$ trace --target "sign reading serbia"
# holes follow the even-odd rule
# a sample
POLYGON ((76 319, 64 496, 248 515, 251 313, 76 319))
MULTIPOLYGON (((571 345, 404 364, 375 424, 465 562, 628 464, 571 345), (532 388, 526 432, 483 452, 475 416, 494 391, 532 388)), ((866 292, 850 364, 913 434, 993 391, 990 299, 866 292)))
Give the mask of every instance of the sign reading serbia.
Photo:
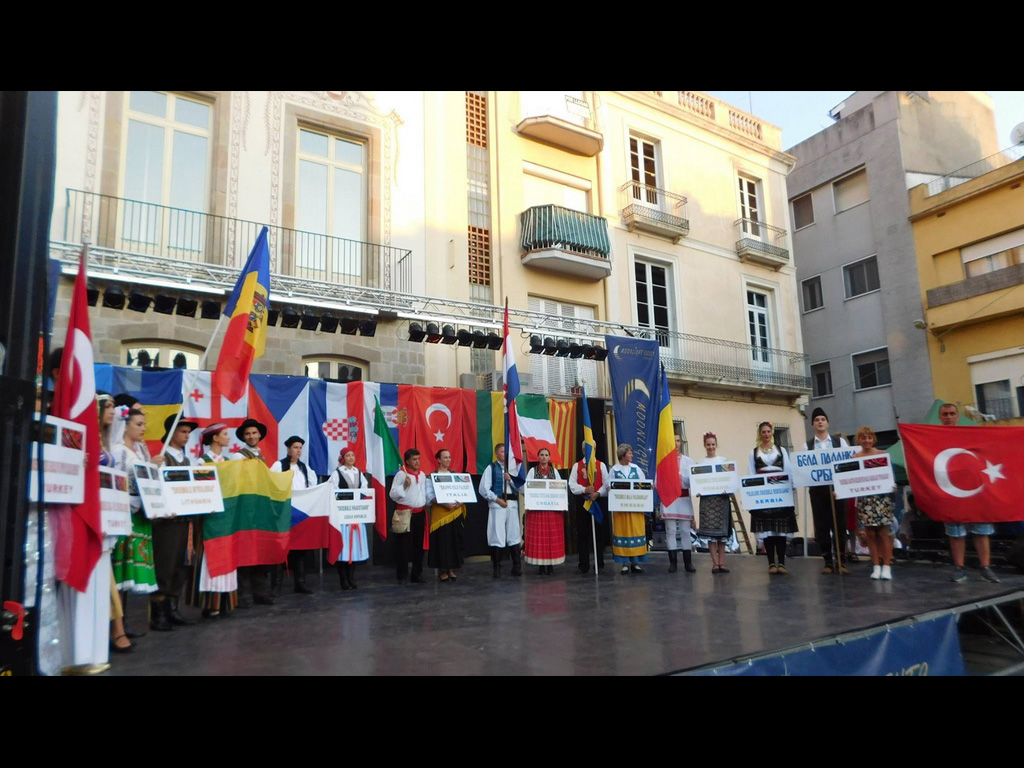
POLYGON ((854 455, 859 452, 860 448, 837 448, 819 451, 804 451, 791 454, 793 470, 793 484, 797 487, 820 486, 832 484, 832 467, 835 463, 849 460, 854 455))
POLYGON ((770 473, 740 478, 741 490, 744 507, 747 511, 794 506, 793 491, 793 485, 790 475, 782 473, 770 473))
POLYGON ((894 489, 895 483, 890 457, 884 453, 873 455, 838 463, 833 466, 834 490, 837 499, 842 499, 891 493, 894 489))

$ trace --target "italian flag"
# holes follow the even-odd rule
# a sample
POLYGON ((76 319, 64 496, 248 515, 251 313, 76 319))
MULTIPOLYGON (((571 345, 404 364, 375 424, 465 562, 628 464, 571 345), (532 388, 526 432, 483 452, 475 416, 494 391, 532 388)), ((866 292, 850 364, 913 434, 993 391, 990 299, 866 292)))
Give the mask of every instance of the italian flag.
POLYGON ((552 464, 559 467, 562 461, 550 420, 549 415, 549 408, 547 398, 541 395, 520 394, 516 401, 516 412, 518 417, 519 429, 525 444, 528 461, 537 461, 539 449, 546 448, 550 451, 552 464))
POLYGON ((285 562, 288 549, 291 520, 292 472, 272 473, 259 459, 221 462, 217 467, 225 509, 223 513, 208 514, 203 522, 204 545, 210 576, 214 577, 226 574, 239 567, 285 562))

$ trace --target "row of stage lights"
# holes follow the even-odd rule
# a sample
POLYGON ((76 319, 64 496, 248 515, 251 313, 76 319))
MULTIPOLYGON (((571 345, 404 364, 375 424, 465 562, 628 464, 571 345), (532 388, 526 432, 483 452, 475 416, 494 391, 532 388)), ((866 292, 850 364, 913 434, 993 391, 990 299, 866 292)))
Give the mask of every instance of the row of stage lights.
MULTIPOLYGON (((417 322, 411 322, 408 328, 408 338, 411 342, 454 345, 479 349, 501 350, 503 345, 503 339, 493 331, 472 330, 465 328, 456 329, 454 325, 429 322, 425 326, 417 322)), ((603 361, 607 358, 607 350, 599 344, 583 343, 533 334, 530 338, 530 353, 552 356, 603 361)))
MULTIPOLYGON (((126 308, 143 314, 152 306, 154 312, 167 315, 175 314, 186 317, 195 317, 198 308, 203 319, 218 319, 222 311, 222 304, 219 300, 207 299, 200 301, 186 297, 176 297, 161 293, 152 296, 137 290, 126 295, 123 289, 116 285, 110 285, 103 291, 102 307, 120 310, 126 308)), ((338 317, 329 313, 318 314, 307 308, 301 312, 287 306, 283 310, 270 309, 267 314, 267 326, 276 326, 279 321, 282 328, 300 328, 305 331, 318 331, 331 334, 338 332, 347 335, 359 335, 372 338, 376 332, 377 322, 375 318, 338 317)), ((87 289, 89 306, 95 306, 99 301, 99 289, 91 285, 87 289)))

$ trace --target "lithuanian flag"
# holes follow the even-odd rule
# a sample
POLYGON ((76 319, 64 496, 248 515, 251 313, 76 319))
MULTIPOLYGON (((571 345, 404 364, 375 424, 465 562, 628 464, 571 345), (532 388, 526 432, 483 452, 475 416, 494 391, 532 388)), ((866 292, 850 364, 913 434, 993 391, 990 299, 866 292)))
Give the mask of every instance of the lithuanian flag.
POLYGON ((263 226, 224 310, 224 315, 230 319, 213 376, 214 386, 232 403, 237 402, 245 393, 253 361, 264 354, 267 331, 267 317, 270 281, 269 266, 268 228, 263 226))
POLYGON ((239 461, 226 461, 217 465, 225 508, 224 512, 206 515, 203 525, 204 545, 210 577, 221 576, 239 567, 285 562, 288 549, 291 519, 292 472, 272 473, 260 460, 251 459, 239 461))

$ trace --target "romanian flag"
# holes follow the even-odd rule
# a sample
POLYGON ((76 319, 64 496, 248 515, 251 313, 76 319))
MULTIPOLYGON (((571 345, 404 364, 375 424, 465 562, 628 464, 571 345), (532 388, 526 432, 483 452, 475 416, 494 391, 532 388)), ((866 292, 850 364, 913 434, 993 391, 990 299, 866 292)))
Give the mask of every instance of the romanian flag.
POLYGON ((254 360, 262 356, 264 352, 267 331, 266 314, 268 307, 270 281, 268 235, 268 230, 265 225, 261 231, 224 309, 224 315, 230 318, 214 374, 214 385, 230 402, 236 402, 246 393, 249 374, 254 360))
POLYGON ((554 465, 559 469, 569 469, 577 461, 575 448, 576 444, 576 400, 565 401, 549 399, 549 415, 558 449, 562 460, 554 465))
POLYGON ((661 369, 660 410, 656 448, 656 488, 661 504, 668 506, 682 495, 681 478, 679 472, 679 461, 675 448, 671 403, 666 373, 663 365, 661 369))
POLYGON ((289 546, 289 535, 292 519, 292 476, 290 472, 273 473, 259 460, 225 461, 217 465, 225 508, 224 512, 207 515, 203 522, 204 544, 209 572, 212 577, 223 575, 239 567, 280 563, 285 560, 289 546))

